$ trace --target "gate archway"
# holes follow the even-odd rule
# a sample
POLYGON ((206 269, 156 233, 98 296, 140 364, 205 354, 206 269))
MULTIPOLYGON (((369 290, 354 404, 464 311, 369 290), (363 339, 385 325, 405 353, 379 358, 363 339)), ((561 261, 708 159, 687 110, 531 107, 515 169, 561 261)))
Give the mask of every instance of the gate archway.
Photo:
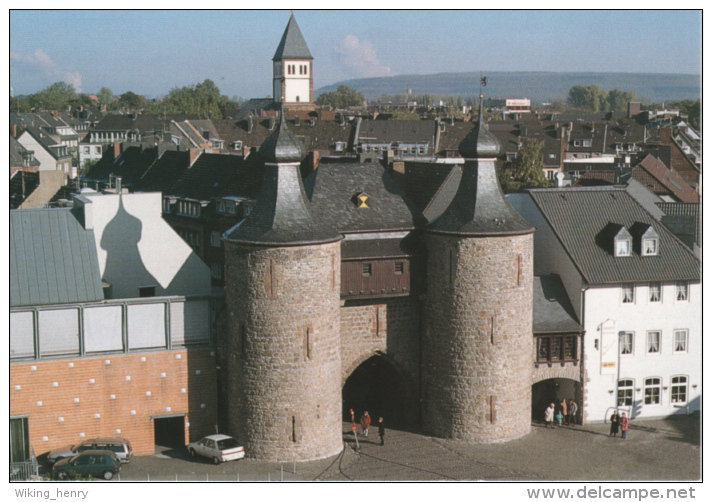
POLYGON ((342 389, 342 413, 344 421, 351 421, 350 409, 354 410, 355 419, 357 423, 363 412, 368 410, 375 428, 379 415, 383 417, 388 428, 403 428, 412 426, 416 417, 412 417, 409 386, 405 378, 385 355, 376 354, 364 361, 349 375, 342 389))
POLYGON ((562 399, 566 399, 567 402, 572 399, 578 404, 578 414, 577 419, 580 423, 582 411, 581 390, 580 382, 567 378, 550 378, 537 382, 532 385, 532 422, 544 422, 544 416, 546 408, 553 402, 558 410, 562 399))

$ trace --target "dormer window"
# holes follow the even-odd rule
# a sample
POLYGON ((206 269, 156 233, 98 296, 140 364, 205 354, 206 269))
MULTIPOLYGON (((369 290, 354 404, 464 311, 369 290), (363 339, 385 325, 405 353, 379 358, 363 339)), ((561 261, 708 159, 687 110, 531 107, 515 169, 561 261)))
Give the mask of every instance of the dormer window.
POLYGON ((645 232, 641 236, 641 254, 644 256, 657 256, 659 249, 659 237, 656 231, 650 225, 645 232))
POLYGON ((622 257, 631 256, 632 252, 632 237, 625 227, 621 226, 618 231, 614 237, 614 257, 622 257))

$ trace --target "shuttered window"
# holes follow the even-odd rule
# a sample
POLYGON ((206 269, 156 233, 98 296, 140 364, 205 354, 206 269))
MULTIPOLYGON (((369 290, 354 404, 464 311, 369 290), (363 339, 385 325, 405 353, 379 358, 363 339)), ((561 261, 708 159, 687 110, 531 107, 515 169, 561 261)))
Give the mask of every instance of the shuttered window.
POLYGON ((173 346, 193 345, 208 344, 210 339, 209 318, 210 311, 207 299, 198 301, 176 302, 170 303, 171 337, 171 342, 173 346))
POLYGON ((165 333, 165 306, 162 302, 158 304, 132 305, 128 305, 128 340, 130 349, 155 348, 166 346, 165 333))
POLYGON ((38 314, 38 323, 41 356, 79 354, 79 338, 78 309, 74 308, 72 309, 52 310, 40 311, 38 314))

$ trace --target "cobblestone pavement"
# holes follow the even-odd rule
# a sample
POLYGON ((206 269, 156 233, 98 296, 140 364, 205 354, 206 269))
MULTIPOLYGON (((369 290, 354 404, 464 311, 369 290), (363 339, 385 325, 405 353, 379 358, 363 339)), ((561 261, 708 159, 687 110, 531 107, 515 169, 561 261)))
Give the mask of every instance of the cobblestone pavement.
POLYGON ((469 445, 408 432, 387 429, 385 446, 381 446, 374 428, 367 439, 359 432, 358 449, 349 424, 344 424, 344 450, 340 455, 318 461, 303 463, 268 463, 247 459, 215 466, 206 459, 192 460, 183 449, 166 450, 154 455, 135 457, 131 463, 123 467, 117 481, 291 481, 427 481, 440 480, 537 481, 564 480, 568 481, 697 480, 701 478, 700 427, 697 416, 655 421, 635 421, 625 440, 608 436, 608 425, 604 424, 547 429, 539 424, 533 424, 530 433, 523 438, 505 443, 469 445))

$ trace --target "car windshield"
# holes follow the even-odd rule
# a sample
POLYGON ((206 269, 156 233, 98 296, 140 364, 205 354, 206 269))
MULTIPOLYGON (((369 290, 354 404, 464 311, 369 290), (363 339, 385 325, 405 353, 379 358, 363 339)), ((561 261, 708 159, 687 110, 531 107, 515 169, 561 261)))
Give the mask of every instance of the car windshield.
POLYGON ((239 445, 236 439, 232 438, 228 438, 221 440, 217 441, 218 449, 222 451, 225 450, 233 448, 239 447, 239 445))

